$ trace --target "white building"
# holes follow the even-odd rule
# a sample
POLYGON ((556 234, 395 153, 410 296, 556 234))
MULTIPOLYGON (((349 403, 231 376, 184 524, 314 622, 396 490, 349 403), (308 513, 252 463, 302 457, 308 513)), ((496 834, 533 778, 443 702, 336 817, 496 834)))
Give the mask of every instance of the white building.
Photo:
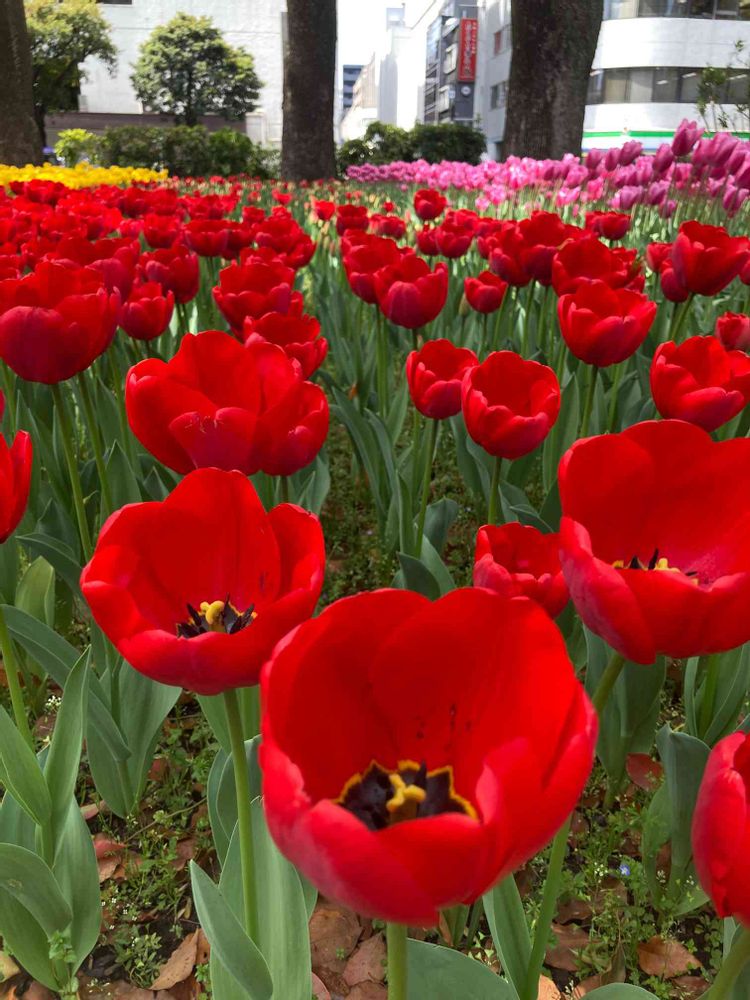
POLYGON ((267 145, 280 146, 282 129, 284 0, 129 0, 102 0, 101 9, 112 28, 112 39, 118 50, 118 68, 112 77, 100 61, 92 59, 84 65, 88 78, 83 84, 79 101, 79 111, 86 114, 88 128, 94 115, 106 116, 108 126, 117 124, 117 116, 131 116, 143 110, 132 89, 130 77, 141 46, 155 28, 164 24, 178 13, 211 17, 229 44, 243 47, 252 54, 257 74, 263 82, 257 109, 247 117, 247 131, 253 139, 267 145))
MULTIPOLYGON (((604 18, 593 63, 584 123, 583 149, 619 145, 625 137, 640 140, 646 150, 654 150, 670 136, 682 118, 700 118, 696 108, 697 88, 701 72, 706 66, 725 67, 731 64, 737 40, 750 47, 750 0, 605 0, 604 18)), ((481 117, 491 155, 501 157, 505 123, 507 87, 510 71, 510 0, 490 0, 485 7, 480 45, 485 55, 485 68, 480 89, 481 117)), ((748 95, 747 73, 739 69, 729 82, 726 107, 731 111, 733 102, 748 95)))

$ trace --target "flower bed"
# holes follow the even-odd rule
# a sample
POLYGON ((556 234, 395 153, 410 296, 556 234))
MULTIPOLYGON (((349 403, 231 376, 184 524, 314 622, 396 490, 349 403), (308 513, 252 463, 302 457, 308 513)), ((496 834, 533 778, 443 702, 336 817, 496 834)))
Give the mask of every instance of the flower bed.
POLYGON ((64 172, 8 175, 0 206, 0 355, 4 385, 0 472, 0 643, 8 698, 0 714, 0 938, 12 988, 91 996, 234 997, 530 1000, 590 995, 597 1000, 746 996, 750 891, 747 874, 749 623, 750 241, 747 234, 748 144, 685 124, 653 161, 634 147, 552 163, 363 167, 347 181, 294 186, 244 178, 176 179, 64 172))

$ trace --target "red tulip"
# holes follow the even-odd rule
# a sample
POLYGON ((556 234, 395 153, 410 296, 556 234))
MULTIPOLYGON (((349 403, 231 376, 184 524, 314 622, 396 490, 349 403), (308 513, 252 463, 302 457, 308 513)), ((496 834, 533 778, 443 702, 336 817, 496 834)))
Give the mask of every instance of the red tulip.
POLYGON ((485 239, 484 245, 492 271, 509 283, 520 287, 528 284, 532 279, 546 286, 552 282, 552 264, 559 247, 569 240, 581 238, 582 230, 564 223, 554 212, 534 212, 530 218, 515 222, 510 221, 501 223, 499 227, 485 239))
MULTIPOLYGON (((294 270, 279 264, 254 263, 250 264, 233 264, 219 271, 219 285, 213 288, 214 299, 220 310, 238 336, 242 330, 244 321, 247 317, 258 318, 269 312, 287 312, 295 297, 292 288, 295 277, 294 270)), ((301 304, 301 296, 296 292, 296 298, 301 304)))
POLYGON ((419 189, 414 196, 414 206, 415 212, 419 219, 423 221, 431 221, 440 216, 445 210, 447 206, 447 199, 437 191, 432 189, 419 189))
POLYGON ((406 222, 399 215, 393 215, 373 214, 371 218, 372 228, 377 236, 399 239, 405 235, 406 231, 406 222))
POLYGON ((473 242, 474 236, 473 230, 462 225, 450 222, 446 219, 443 223, 434 229, 434 237, 436 245, 440 254, 449 259, 456 259, 465 255, 473 242))
POLYGON ((746 351, 750 349, 750 316, 742 314, 727 312, 717 318, 715 328, 715 334, 727 350, 737 349, 746 351))
POLYGON ((7 279, 0 282, 0 357, 20 376, 26 380, 51 384, 66 380, 89 367, 94 360, 105 351, 114 336, 120 300, 118 292, 108 293, 100 273, 88 267, 79 268, 51 262, 40 262, 34 272, 19 279, 7 279))
POLYGON ((366 231, 369 227, 369 219, 366 206, 348 204, 338 205, 336 211, 336 227, 338 235, 341 236, 349 230, 359 230, 366 231))
POLYGON ((167 216, 154 213, 149 213, 143 217, 143 234, 148 244, 155 249, 160 249, 172 247, 180 237, 182 232, 182 223, 179 217, 172 215, 167 216))
POLYGON ((681 225, 672 249, 671 258, 677 279, 688 291, 694 294, 713 296, 722 290, 738 275, 750 257, 746 238, 729 236, 723 227, 702 224, 696 221, 689 221, 681 225))
POLYGON ((331 219, 336 209, 335 203, 332 201, 313 199, 312 203, 315 214, 318 219, 323 222, 327 221, 331 219))
POLYGON ((183 237, 187 246, 201 257, 223 257, 228 247, 229 229, 227 221, 222 219, 201 218, 191 221, 184 227, 183 237))
POLYGON ((466 372, 478 364, 478 360, 473 351, 455 346, 447 339, 438 339, 425 342, 420 350, 411 352, 406 359, 406 374, 410 395, 418 411, 430 419, 445 419, 461 412, 461 385, 466 372))
POLYGON ((209 695, 257 683, 262 665, 279 639, 312 614, 321 590, 325 558, 323 537, 318 518, 293 505, 283 504, 266 513, 250 481, 243 474, 203 468, 188 475, 164 501, 130 504, 110 516, 102 529, 92 558, 81 574, 81 589, 96 621, 130 666, 154 680, 209 695))
POLYGON ((562 510, 560 537, 562 567, 574 603, 585 624, 630 661, 652 663, 659 652, 677 659, 733 649, 750 639, 750 521, 745 514, 750 497, 750 438, 715 443, 705 431, 686 422, 669 420, 639 423, 622 432, 577 441, 561 459, 558 477, 562 510))
POLYGON ((411 329, 422 327, 436 318, 445 304, 448 290, 448 273, 445 263, 438 263, 433 272, 425 260, 411 253, 403 256, 397 265, 384 267, 374 274, 374 285, 379 307, 386 317, 395 324, 411 329))
POLYGON ((598 211, 586 212, 585 222, 586 228, 599 236, 614 241, 622 239, 629 230, 632 220, 629 213, 598 211))
POLYGON ((226 470, 237 469, 249 475, 261 470, 273 475, 290 475, 310 463, 321 448, 328 431, 329 410, 325 394, 319 386, 303 380, 298 363, 287 357, 282 348, 270 343, 251 343, 244 347, 229 334, 221 331, 208 331, 183 337, 179 350, 169 362, 149 358, 131 369, 126 380, 126 405, 130 427, 140 442, 161 462, 182 475, 197 467, 215 466, 226 470))
POLYGON ((750 736, 742 731, 723 738, 711 751, 700 787, 692 822, 692 841, 694 861, 700 884, 712 901, 720 918, 733 917, 745 925, 750 925, 750 808, 750 736))
POLYGON ((500 308, 508 288, 508 284, 489 270, 484 270, 476 277, 468 277, 464 279, 464 293, 469 304, 476 311, 485 314, 491 313, 500 308))
POLYGON ((679 345, 671 341, 661 344, 654 355, 650 372, 651 391, 657 409, 663 417, 687 420, 710 432, 725 424, 740 412, 750 401, 750 359, 743 351, 727 350, 716 337, 710 335, 691 337, 679 345))
POLYGON ((258 319, 248 317, 245 321, 242 335, 245 343, 263 341, 275 344, 283 348, 288 357, 295 359, 299 362, 304 378, 308 378, 322 363, 328 351, 328 341, 320 335, 320 322, 308 314, 285 314, 270 312, 258 319))
POLYGON ((58 242, 53 252, 47 255, 46 259, 73 262, 81 266, 88 266, 100 273, 106 289, 110 292, 119 291, 121 299, 125 299, 129 294, 134 280, 136 267, 139 257, 139 244, 133 240, 125 238, 90 241, 76 237, 66 237, 58 242))
POLYGON ((29 494, 33 456, 32 440, 26 431, 18 431, 10 447, 0 435, 0 543, 5 542, 14 531, 22 519, 26 510, 29 494))
POLYGON ((545 365, 524 359, 512 351, 492 352, 484 362, 468 372, 462 385, 462 407, 467 430, 472 439, 493 456, 509 459, 516 459, 534 450, 546 436, 556 420, 560 410, 560 387, 554 372, 545 365))
POLYGON ((566 243, 556 254, 552 263, 552 285, 558 295, 573 292, 584 283, 596 279, 603 281, 612 288, 618 288, 630 285, 639 274, 639 265, 636 259, 636 251, 623 248, 611 249, 591 234, 583 238, 566 243))
POLYGON ((544 534, 534 527, 513 521, 501 526, 487 525, 480 528, 477 534, 474 560, 473 581, 475 586, 488 588, 507 597, 528 597, 540 605, 554 619, 568 603, 569 597, 559 558, 559 536, 553 533, 544 534))
POLYGON ((127 301, 121 305, 119 316, 119 325, 127 334, 135 339, 147 341, 154 339, 165 331, 170 323, 174 307, 174 294, 170 291, 165 294, 160 283, 153 281, 134 286, 127 301))
POLYGON ((435 226, 425 225, 422 229, 416 232, 416 240, 419 251, 425 256, 437 256, 440 252, 437 240, 437 235, 438 227, 435 226))
POLYGON ((574 293, 562 295, 558 301, 558 316, 563 337, 571 352, 578 358, 588 364, 604 367, 621 362, 632 355, 643 343, 655 318, 657 305, 641 293, 622 288, 612 289, 603 281, 595 280, 579 286, 574 293))
POLYGON ((183 305, 192 300, 198 293, 200 281, 199 260, 197 255, 183 246, 179 245, 174 247, 143 254, 139 262, 139 270, 145 282, 158 281, 166 294, 170 291, 174 294, 175 301, 183 305))
POLYGON ((343 255, 344 270, 353 293, 369 304, 377 304, 377 295, 375 287, 375 273, 387 266, 398 265, 405 253, 411 254, 412 250, 402 251, 393 240, 364 234, 364 239, 355 245, 347 247, 343 255))
POLYGON ((472 901, 548 843, 575 804, 591 768, 597 728, 595 712, 576 677, 557 627, 532 601, 507 599, 483 590, 463 588, 434 601, 408 591, 383 590, 339 600, 279 644, 262 674, 262 741, 263 801, 270 832, 280 850, 326 895, 366 915, 418 926, 436 925, 440 909, 472 901))

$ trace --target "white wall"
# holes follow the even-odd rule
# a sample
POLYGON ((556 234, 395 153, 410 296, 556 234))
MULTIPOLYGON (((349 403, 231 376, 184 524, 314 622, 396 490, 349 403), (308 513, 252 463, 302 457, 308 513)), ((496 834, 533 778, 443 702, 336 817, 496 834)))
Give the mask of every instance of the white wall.
POLYGON ((723 66, 731 57, 735 43, 739 38, 750 44, 750 21, 680 18, 632 18, 605 21, 602 25, 593 64, 594 69, 605 68, 659 66, 723 66))
POLYGON ((264 84, 256 111, 248 120, 248 131, 255 138, 273 145, 281 143, 283 80, 282 13, 284 6, 283 0, 134 0, 131 5, 102 4, 100 9, 112 26, 112 38, 119 52, 118 69, 112 78, 98 60, 90 60, 84 65, 89 78, 82 86, 79 107, 81 111, 107 113, 139 113, 142 109, 132 90, 130 76, 141 46, 154 28, 165 23, 179 12, 210 16, 231 45, 243 47, 253 55, 256 71, 264 84))

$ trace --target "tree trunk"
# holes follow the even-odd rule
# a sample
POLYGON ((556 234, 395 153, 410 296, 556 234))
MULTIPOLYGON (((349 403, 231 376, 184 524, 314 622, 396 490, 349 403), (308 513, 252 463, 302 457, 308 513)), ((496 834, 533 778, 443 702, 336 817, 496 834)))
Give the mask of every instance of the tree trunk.
POLYGON ((567 152, 578 153, 581 147, 587 88, 603 14, 603 0, 513 0, 511 21, 512 56, 507 105, 508 110, 503 148, 504 154, 540 158, 559 158, 567 152))
POLYGON ((28 163, 42 163, 42 150, 39 134, 35 120, 32 87, 31 55, 22 0, 1 0, 0 5, 0 62, 3 67, 4 79, 0 94, 0 163, 22 166, 28 163))
POLYGON ((282 177, 291 180, 310 180, 333 177, 336 172, 333 131, 333 114, 336 38, 336 0, 287 0, 287 37, 284 64, 283 130, 282 137, 282 177))

